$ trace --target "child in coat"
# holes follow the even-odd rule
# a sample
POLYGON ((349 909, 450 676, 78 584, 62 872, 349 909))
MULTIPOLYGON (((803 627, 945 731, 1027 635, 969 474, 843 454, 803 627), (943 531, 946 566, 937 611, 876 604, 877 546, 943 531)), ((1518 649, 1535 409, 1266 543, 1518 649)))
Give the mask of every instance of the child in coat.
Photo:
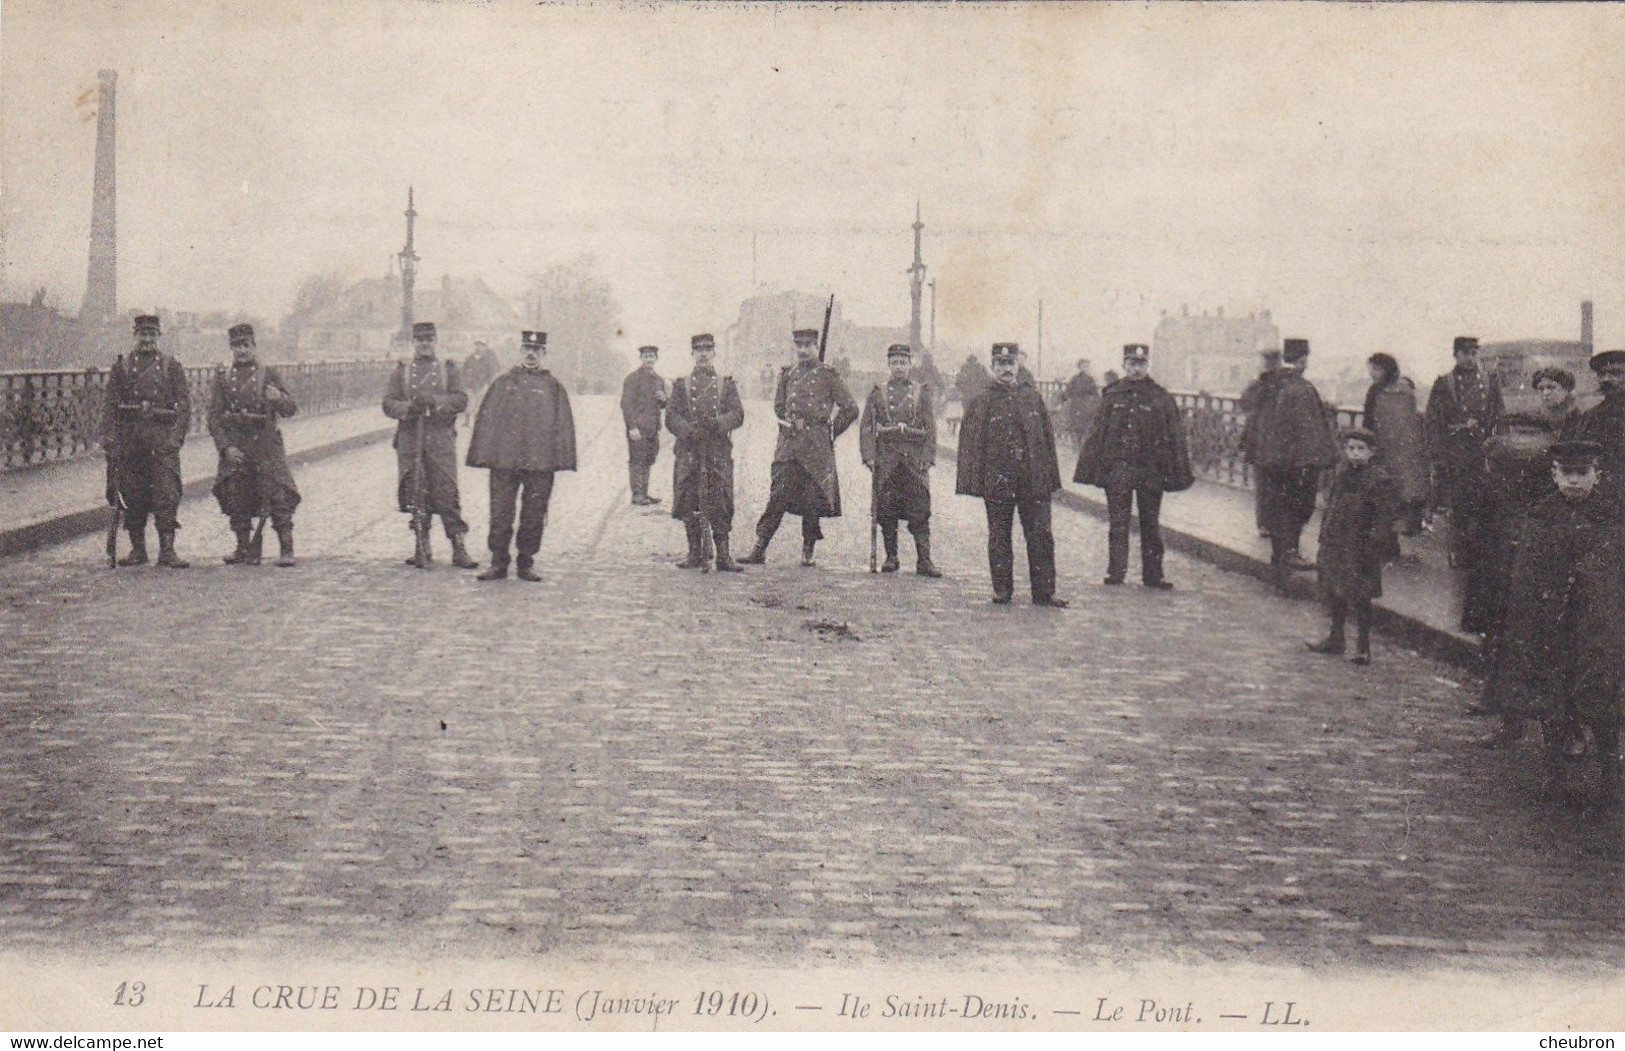
POLYGON ((1381 573, 1390 542, 1391 525, 1397 504, 1397 493, 1392 479, 1384 469, 1372 463, 1378 443, 1374 432, 1361 428, 1348 428, 1338 435, 1343 460, 1334 477, 1322 522, 1317 560, 1320 585, 1331 614, 1330 634, 1322 641, 1305 643, 1314 652, 1338 655, 1345 653, 1345 624, 1351 610, 1355 616, 1357 635, 1353 663, 1363 665, 1370 663, 1371 600, 1381 596, 1381 573))

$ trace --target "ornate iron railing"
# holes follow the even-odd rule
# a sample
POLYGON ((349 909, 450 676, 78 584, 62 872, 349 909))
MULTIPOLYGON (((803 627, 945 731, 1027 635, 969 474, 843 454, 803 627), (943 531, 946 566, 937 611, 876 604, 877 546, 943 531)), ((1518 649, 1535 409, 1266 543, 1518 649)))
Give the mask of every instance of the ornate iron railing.
MULTIPOLYGON (((0 372, 0 472, 36 464, 70 459, 99 449, 108 369, 0 372)), ((380 399, 395 363, 388 360, 276 363, 276 367, 303 416, 346 409, 380 399)), ((203 431, 215 366, 186 369, 191 399, 191 434, 203 431)))

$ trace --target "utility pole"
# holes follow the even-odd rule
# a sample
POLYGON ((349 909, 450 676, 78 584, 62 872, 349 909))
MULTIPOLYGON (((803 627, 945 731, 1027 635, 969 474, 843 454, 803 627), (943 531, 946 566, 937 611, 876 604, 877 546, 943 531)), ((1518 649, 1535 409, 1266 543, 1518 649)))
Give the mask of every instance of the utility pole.
POLYGON ((910 342, 911 348, 917 352, 922 349, 921 332, 921 312, 923 287, 926 270, 922 255, 922 234, 924 226, 920 216, 920 202, 917 198, 916 207, 916 219, 912 226, 914 233, 914 260, 908 272, 911 276, 911 301, 910 342))
POLYGON ((1037 350, 1034 374, 1034 379, 1042 379, 1043 373, 1043 301, 1039 298, 1037 314, 1037 350))
POLYGON ((936 349, 936 295, 937 279, 933 278, 928 284, 931 294, 931 308, 930 349, 934 357, 936 349))
POLYGON ((414 188, 409 186, 408 208, 404 214, 407 220, 407 233, 405 245, 399 256, 401 262, 402 296, 400 339, 409 344, 412 339, 412 328, 414 320, 414 295, 415 279, 419 258, 414 249, 415 225, 416 216, 414 188))

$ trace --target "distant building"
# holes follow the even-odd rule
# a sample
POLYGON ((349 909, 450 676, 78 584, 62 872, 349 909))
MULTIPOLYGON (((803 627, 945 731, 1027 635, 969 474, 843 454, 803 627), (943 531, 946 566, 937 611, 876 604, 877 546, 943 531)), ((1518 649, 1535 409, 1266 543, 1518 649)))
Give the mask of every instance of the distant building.
POLYGON ((1153 375, 1169 390, 1200 391, 1217 394, 1238 394, 1258 372, 1260 351, 1280 347, 1280 334, 1267 309, 1247 316, 1226 317, 1222 307, 1214 314, 1191 315, 1186 307, 1177 316, 1164 313, 1153 334, 1151 346, 1151 367, 1153 375))
MULTIPOLYGON (((357 282, 339 295, 338 300, 300 325, 297 353, 300 360, 331 360, 399 357, 408 352, 396 342, 401 325, 402 288, 399 277, 393 274, 357 282)), ((415 320, 436 322, 440 353, 459 360, 471 353, 476 339, 489 343, 500 353, 517 338, 522 323, 514 307, 479 278, 463 279, 444 276, 439 289, 415 289, 413 308, 415 320)))
MULTIPOLYGON (((723 333, 719 366, 732 373, 742 382, 753 381, 756 394, 770 397, 778 370, 795 359, 792 331, 798 328, 821 328, 828 297, 796 291, 757 294, 741 303, 739 317, 723 333)), ((908 343, 909 326, 864 326, 851 323, 843 317, 841 303, 837 299, 832 312, 825 360, 856 377, 885 372, 885 349, 892 343, 908 343)))

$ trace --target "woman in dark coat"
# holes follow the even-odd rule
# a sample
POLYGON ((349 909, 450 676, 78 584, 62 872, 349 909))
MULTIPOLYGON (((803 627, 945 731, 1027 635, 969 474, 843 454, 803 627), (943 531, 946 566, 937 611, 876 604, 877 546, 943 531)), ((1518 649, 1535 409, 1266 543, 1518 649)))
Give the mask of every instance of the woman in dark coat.
MULTIPOLYGON (((1410 379, 1402 376, 1396 359, 1385 353, 1377 353, 1367 359, 1372 381, 1364 401, 1363 426, 1376 436, 1378 451, 1374 462, 1387 470, 1397 489, 1396 533, 1411 536, 1420 532, 1422 519, 1430 493, 1430 480, 1422 418, 1418 410, 1415 385, 1410 379)), ((1390 557, 1398 557, 1400 549, 1396 538, 1391 545, 1390 557)))
POLYGON ((1378 438, 1366 428, 1351 428, 1339 435, 1344 461, 1335 473, 1321 526, 1317 564, 1320 584, 1331 613, 1331 626, 1327 639, 1306 645, 1315 652, 1342 655, 1345 647, 1344 627, 1351 608, 1356 617, 1357 637, 1354 664, 1370 663, 1371 602, 1382 595, 1382 569, 1392 537, 1391 527, 1395 502, 1394 483, 1386 471, 1374 462, 1378 438))

